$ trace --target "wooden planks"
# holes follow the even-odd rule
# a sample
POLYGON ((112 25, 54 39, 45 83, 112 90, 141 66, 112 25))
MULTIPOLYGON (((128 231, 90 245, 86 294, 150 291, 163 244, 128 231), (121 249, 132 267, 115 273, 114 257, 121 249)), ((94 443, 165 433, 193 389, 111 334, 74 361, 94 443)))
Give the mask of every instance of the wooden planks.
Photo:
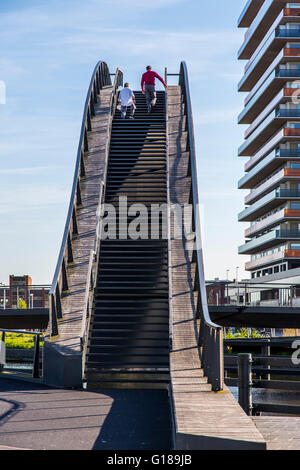
POLYGON ((261 416, 257 417, 253 417, 253 421, 267 442, 267 450, 300 450, 300 417, 270 416, 261 416))
MULTIPOLYGON (((197 342, 198 334, 195 305, 196 300, 193 292, 194 268, 191 262, 193 252, 183 239, 174 239, 175 229, 174 216, 171 221, 171 265, 172 299, 171 310, 173 334, 173 349, 170 359, 170 366, 172 397, 172 403, 176 428, 175 433, 175 448, 180 449, 265 449, 265 441, 251 420, 239 406, 227 388, 222 392, 216 393, 211 391, 211 387, 203 375, 197 342)), ((168 109, 169 123, 168 127, 169 149, 169 166, 170 202, 181 206, 188 204, 191 180, 187 175, 188 163, 188 154, 186 150, 186 138, 184 109, 181 100, 181 91, 179 86, 168 86, 168 109)))

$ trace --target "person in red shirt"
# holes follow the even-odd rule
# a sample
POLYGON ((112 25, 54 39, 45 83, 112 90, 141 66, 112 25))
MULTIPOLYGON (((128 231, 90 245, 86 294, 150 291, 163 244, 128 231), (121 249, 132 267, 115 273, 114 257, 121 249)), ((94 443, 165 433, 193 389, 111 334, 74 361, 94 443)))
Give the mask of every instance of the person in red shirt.
POLYGON ((156 103, 157 97, 155 89, 155 80, 156 78, 160 80, 166 88, 166 86, 167 86, 165 82, 156 72, 152 71, 152 68, 149 64, 146 68, 147 72, 146 72, 142 75, 141 84, 142 92, 145 96, 148 109, 148 113, 150 113, 153 107, 156 103))

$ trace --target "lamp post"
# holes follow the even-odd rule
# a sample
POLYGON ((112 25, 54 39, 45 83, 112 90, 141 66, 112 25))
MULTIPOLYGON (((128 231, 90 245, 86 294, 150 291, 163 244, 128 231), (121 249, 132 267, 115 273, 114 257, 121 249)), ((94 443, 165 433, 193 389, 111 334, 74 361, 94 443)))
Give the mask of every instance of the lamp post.
POLYGON ((230 302, 229 295, 229 269, 226 270, 226 274, 227 290, 227 304, 231 303, 230 302))
POLYGON ((239 267, 236 267, 236 278, 237 294, 237 303, 239 303, 239 286, 238 281, 239 283, 238 278, 238 273, 239 267))

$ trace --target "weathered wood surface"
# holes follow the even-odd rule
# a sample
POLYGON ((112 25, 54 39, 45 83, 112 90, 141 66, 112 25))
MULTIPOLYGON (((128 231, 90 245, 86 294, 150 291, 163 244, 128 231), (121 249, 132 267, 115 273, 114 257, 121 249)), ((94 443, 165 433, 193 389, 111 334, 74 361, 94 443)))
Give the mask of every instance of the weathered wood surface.
POLYGON ((253 420, 259 430, 265 439, 267 444, 267 450, 300 450, 300 417, 268 416, 262 416, 258 417, 253 417, 253 420))
MULTIPOLYGON (((201 362, 197 345, 198 329, 195 314, 195 302, 193 290, 194 268, 191 262, 192 252, 182 239, 174 240, 175 229, 173 217, 171 224, 171 241, 172 303, 173 349, 170 360, 170 367, 173 409, 176 425, 176 449, 261 449, 265 448, 264 440, 252 421, 243 411, 227 388, 221 393, 212 392, 201 367, 201 362)), ((190 185, 190 179, 187 175, 188 163, 188 155, 186 151, 186 139, 184 110, 180 97, 180 88, 171 85, 168 89, 169 141, 169 163, 170 195, 171 203, 181 205, 188 204, 190 185)))
POLYGON ((48 340, 60 350, 66 354, 80 351, 80 338, 86 286, 90 252, 94 247, 96 233, 97 211, 104 174, 107 134, 107 129, 110 113, 110 102, 112 87, 107 87, 101 90, 99 102, 95 105, 95 116, 91 119, 92 131, 88 133, 89 150, 85 154, 84 159, 86 176, 81 179, 81 187, 82 205, 78 207, 76 211, 78 228, 78 235, 74 236, 72 242, 74 262, 67 267, 67 272, 69 291, 62 296, 62 304, 63 317, 58 324, 59 335, 48 340))

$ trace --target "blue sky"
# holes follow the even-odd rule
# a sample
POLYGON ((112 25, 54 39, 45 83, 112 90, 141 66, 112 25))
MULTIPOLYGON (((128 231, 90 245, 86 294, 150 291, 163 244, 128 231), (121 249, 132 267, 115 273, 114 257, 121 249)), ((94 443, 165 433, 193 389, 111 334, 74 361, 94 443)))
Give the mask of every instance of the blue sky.
POLYGON ((238 113, 242 110, 244 95, 237 93, 237 84, 242 75, 243 63, 236 60, 237 50, 242 42, 244 30, 237 30, 237 20, 246 0, 212 0, 205 2, 198 0, 152 0, 148 2, 130 0, 2 0, 0 6, 1 21, 0 38, 0 80, 6 82, 6 105, 0 105, 0 281, 7 283, 9 274, 30 274, 35 284, 51 283, 62 237, 69 201, 84 103, 91 74, 97 61, 101 59, 107 62, 112 73, 118 65, 134 89, 139 87, 140 77, 145 65, 151 63, 157 72, 163 75, 165 65, 172 72, 178 72, 180 60, 186 60, 189 70, 195 125, 204 246, 206 278, 226 278, 226 269, 230 269, 230 278, 235 277, 236 266, 240 267, 240 277, 245 277, 243 266, 247 258, 238 256, 237 249, 244 241, 243 236, 244 224, 238 224, 237 215, 243 208, 244 192, 237 190, 237 181, 242 176, 244 160, 237 158, 237 148, 241 144, 244 128, 236 125, 238 113))

